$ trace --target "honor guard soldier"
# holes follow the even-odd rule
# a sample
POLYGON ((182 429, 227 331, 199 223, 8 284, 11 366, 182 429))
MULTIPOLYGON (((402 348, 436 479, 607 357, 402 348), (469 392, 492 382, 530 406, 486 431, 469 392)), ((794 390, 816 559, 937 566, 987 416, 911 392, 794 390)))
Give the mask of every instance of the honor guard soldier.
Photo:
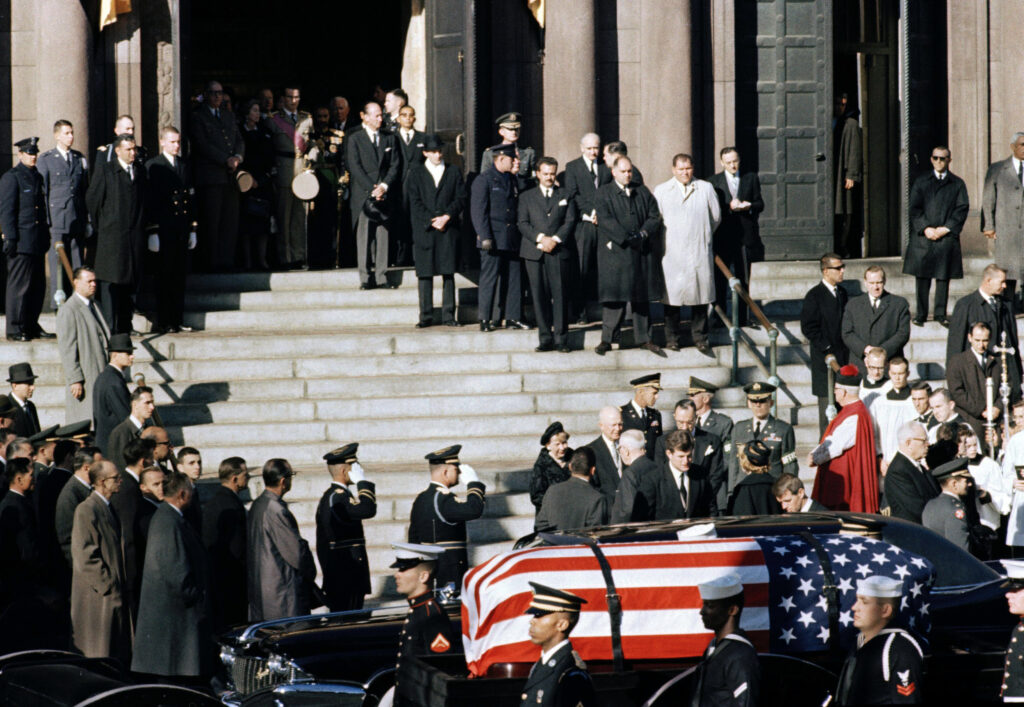
POLYGON ((860 631, 855 649, 846 660, 841 671, 837 691, 837 704, 841 706, 873 704, 918 704, 924 701, 921 683, 923 652, 917 641, 907 632, 901 629, 887 627, 900 608, 903 584, 899 579, 875 575, 858 581, 855 602, 853 606, 853 623, 860 631))
POLYGON ((971 473, 968 469, 969 458, 957 458, 930 471, 942 489, 941 493, 928 501, 922 510, 922 525, 942 536, 965 551, 970 553, 969 540, 969 523, 964 498, 967 493, 971 480, 971 473))
POLYGON ((715 393, 720 389, 716 386, 691 375, 688 385, 687 393, 694 403, 697 409, 696 427, 716 435, 723 441, 725 454, 731 451, 730 442, 734 425, 733 419, 712 409, 711 404, 715 393))
POLYGON ((743 586, 738 575, 728 574, 697 585, 702 601, 700 616, 705 627, 715 633, 703 655, 703 661, 699 666, 696 686, 691 704, 709 707, 748 707, 758 704, 761 676, 756 649, 739 626, 745 599, 743 586))
POLYGON ((645 439, 645 450, 648 458, 654 459, 656 442, 663 432, 661 413, 654 408, 661 388, 660 373, 654 373, 630 380, 630 384, 634 389, 634 399, 620 407, 623 424, 623 430, 637 429, 644 433, 645 439))
POLYGON ((573 649, 569 635, 578 622, 581 605, 588 602, 579 596, 530 581, 534 597, 525 613, 532 615, 529 630, 530 641, 541 648, 540 657, 531 669, 521 696, 521 707, 540 705, 551 707, 590 707, 597 704, 596 694, 585 664, 573 649))
POLYGON ((424 456, 430 466, 431 481, 428 489, 420 493, 415 500, 411 512, 408 539, 410 543, 426 543, 440 546, 445 552, 439 557, 435 578, 440 588, 454 582, 456 590, 460 590, 463 575, 468 568, 468 562, 466 521, 476 519, 482 515, 485 505, 485 487, 471 466, 460 463, 459 456, 461 445, 453 445, 424 456), (466 500, 459 499, 449 490, 459 483, 460 473, 467 486, 466 500))
POLYGON ((795 432, 791 425, 774 417, 770 413, 772 395, 776 390, 776 386, 763 382, 756 382, 744 386, 743 390, 747 397, 748 407, 753 413, 753 418, 736 423, 732 431, 728 489, 730 493, 744 476, 739 464, 737 450, 744 447, 747 443, 757 439, 765 443, 771 450, 769 473, 773 478, 778 478, 783 472, 798 475, 799 470, 795 450, 795 432))
POLYGON ((375 517, 377 510, 374 483, 366 480, 364 471, 357 459, 358 443, 351 443, 335 449, 323 456, 332 478, 332 484, 322 496, 317 508, 317 554, 321 568, 328 609, 333 612, 362 609, 365 595, 371 592, 369 568, 362 520, 375 517), (355 486, 355 493, 349 488, 351 484, 355 486))
MULTIPOLYGON (((518 145, 518 141, 521 131, 522 114, 514 111, 502 115, 494 121, 498 127, 498 132, 502 139, 502 145, 513 145, 519 160, 519 169, 516 174, 518 190, 522 192, 535 185, 534 174, 536 167, 536 155, 533 147, 523 147, 518 145)), ((485 150, 481 159, 481 173, 493 163, 493 147, 485 150)))
POLYGON ((1001 695, 1003 703, 1024 703, 1024 561, 1016 560, 1001 560, 1007 574, 1006 597, 1010 613, 1022 618, 1012 632, 1010 642, 1007 648, 1004 672, 1001 688, 1001 695))

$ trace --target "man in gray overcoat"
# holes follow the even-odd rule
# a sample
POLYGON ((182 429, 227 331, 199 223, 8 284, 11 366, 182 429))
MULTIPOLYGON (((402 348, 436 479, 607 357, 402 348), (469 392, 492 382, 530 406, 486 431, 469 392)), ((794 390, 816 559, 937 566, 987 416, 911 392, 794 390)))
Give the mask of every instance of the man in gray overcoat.
POLYGON ((992 164, 987 171, 983 189, 981 227, 984 235, 995 242, 993 260, 1006 270, 1006 285, 1017 311, 1021 311, 1019 294, 1014 294, 1024 271, 1024 161, 1024 132, 1016 132, 1011 139, 1011 157, 992 164))
POLYGON ((308 614, 310 610, 310 596, 316 573, 314 561, 307 542, 300 536, 297 523, 282 497, 290 490, 293 472, 289 463, 283 459, 271 459, 265 463, 262 472, 265 490, 253 503, 248 514, 248 560, 249 620, 258 621, 308 614))
POLYGON ((82 267, 75 271, 73 284, 74 292, 58 310, 56 324, 59 351, 67 387, 65 399, 65 424, 93 419, 93 385, 107 364, 107 348, 110 332, 94 301, 96 286, 96 277, 92 268, 82 267))

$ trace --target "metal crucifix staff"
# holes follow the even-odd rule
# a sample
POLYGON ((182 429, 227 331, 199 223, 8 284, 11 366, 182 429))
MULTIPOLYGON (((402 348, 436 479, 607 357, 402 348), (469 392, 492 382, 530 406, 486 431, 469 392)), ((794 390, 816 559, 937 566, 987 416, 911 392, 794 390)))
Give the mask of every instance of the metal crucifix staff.
POLYGON ((1009 423, 1010 411, 1009 404, 1010 388, 1008 379, 1007 354, 1015 354, 1015 348, 1007 346, 1007 332, 1002 330, 1000 340, 1000 346, 993 347, 992 351, 1001 355, 1001 382, 999 390, 1003 406, 1003 439, 1004 445, 1009 438, 1009 423))

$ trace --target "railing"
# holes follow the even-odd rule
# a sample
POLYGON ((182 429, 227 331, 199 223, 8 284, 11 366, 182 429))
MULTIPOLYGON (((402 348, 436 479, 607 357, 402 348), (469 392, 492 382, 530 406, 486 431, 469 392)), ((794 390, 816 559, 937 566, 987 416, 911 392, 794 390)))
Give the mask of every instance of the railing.
POLYGON ((834 419, 838 412, 835 400, 835 374, 839 372, 840 366, 834 356, 826 357, 827 365, 828 404, 826 408, 826 418, 829 422, 834 419))
MULTIPOLYGON (((777 389, 781 384, 777 374, 777 340, 780 332, 767 318, 760 308, 743 288, 741 282, 716 254, 714 262, 727 279, 731 294, 732 321, 717 304, 714 309, 725 325, 729 327, 732 346, 731 385, 737 384, 739 363, 739 346, 741 341, 753 356, 756 365, 767 376, 767 381, 777 389), (769 339, 768 357, 769 363, 767 369, 762 363, 758 353, 750 342, 742 338, 739 322, 739 303, 741 297, 759 323, 767 332, 769 339)), ((772 415, 777 416, 777 400, 778 394, 776 389, 772 396, 772 415)))

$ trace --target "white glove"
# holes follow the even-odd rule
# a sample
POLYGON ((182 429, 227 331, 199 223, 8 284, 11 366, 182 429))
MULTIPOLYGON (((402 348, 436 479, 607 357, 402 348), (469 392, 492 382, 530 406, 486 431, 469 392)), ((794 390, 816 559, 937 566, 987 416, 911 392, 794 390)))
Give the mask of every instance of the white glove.
POLYGON ((157 233, 154 233, 149 235, 148 242, 148 251, 155 253, 159 252, 160 247, 159 236, 157 233))
POLYGON ((187 246, 188 250, 192 250, 196 247, 197 243, 197 239, 196 232, 190 232, 187 246))
POLYGON ((307 159, 310 161, 315 161, 319 155, 319 150, 317 147, 313 147, 307 154, 307 159))
POLYGON ((358 461, 351 464, 349 473, 350 481, 353 483, 358 483, 366 480, 364 469, 361 466, 358 461))
POLYGON ((462 463, 460 465, 460 476, 462 481, 467 484, 471 482, 478 482, 479 478, 474 468, 468 464, 462 463))

